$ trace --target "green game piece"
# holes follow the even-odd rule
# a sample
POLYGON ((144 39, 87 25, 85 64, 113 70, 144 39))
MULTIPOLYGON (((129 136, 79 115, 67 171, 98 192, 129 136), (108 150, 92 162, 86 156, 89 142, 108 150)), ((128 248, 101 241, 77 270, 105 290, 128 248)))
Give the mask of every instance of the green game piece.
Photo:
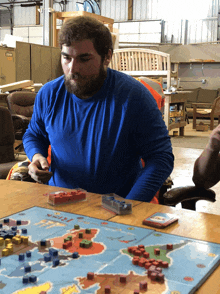
POLYGON ((79 232, 79 238, 81 238, 82 240, 83 236, 83 232, 79 232))
POLYGON ((64 243, 68 242, 69 240, 70 239, 66 238, 64 239, 64 243))
POLYGON ((85 248, 90 248, 92 246, 92 242, 88 240, 86 240, 85 244, 85 248))
POLYGON ((85 233, 86 231, 86 234, 91 234, 91 229, 86 229, 85 233))
POLYGON ((81 227, 78 225, 74 225, 74 229, 79 229, 81 227))
POLYGON ((85 241, 87 240, 82 240, 80 243, 80 247, 85 248, 85 241))
POLYGON ((67 237, 69 240, 70 241, 72 241, 72 236, 71 235, 67 237))

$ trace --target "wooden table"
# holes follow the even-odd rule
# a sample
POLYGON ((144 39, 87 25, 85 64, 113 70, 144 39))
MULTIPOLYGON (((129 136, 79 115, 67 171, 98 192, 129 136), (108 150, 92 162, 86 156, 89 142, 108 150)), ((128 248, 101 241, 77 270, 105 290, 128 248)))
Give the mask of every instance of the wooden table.
MULTIPOLYGON (((196 129, 196 123, 197 113, 198 115, 197 110, 197 108, 200 108, 200 111, 201 110, 210 109, 210 112, 207 113, 207 115, 205 114, 202 115, 205 116, 209 115, 210 116, 210 115, 212 107, 212 103, 192 103, 193 109, 193 129, 196 129), (201 108, 199 107, 203 107, 201 108)), ((210 118, 211 120, 212 126, 210 123, 210 130, 213 130, 213 121, 215 121, 211 119, 211 116, 210 118)), ((213 114, 214 116, 214 113, 213 114)))
MULTIPOLYGON (((175 213, 179 218, 178 223, 174 224, 167 228, 162 230, 156 229, 156 230, 177 235, 211 242, 220 243, 220 215, 215 215, 197 212, 181 209, 180 210, 166 206, 158 205, 136 201, 133 201, 133 212, 131 215, 115 216, 101 207, 101 195, 88 193, 88 198, 86 202, 79 202, 74 204, 58 206, 58 208, 47 204, 47 198, 43 194, 60 190, 69 191, 67 189, 32 183, 24 182, 0 180, 0 219, 26 209, 36 206, 73 213, 81 214, 87 216, 105 220, 110 220, 114 222, 147 228, 151 228, 142 225, 142 220, 148 216, 156 212, 175 213)), ((220 293, 220 265, 200 288, 196 293, 203 294, 215 294, 220 293)))

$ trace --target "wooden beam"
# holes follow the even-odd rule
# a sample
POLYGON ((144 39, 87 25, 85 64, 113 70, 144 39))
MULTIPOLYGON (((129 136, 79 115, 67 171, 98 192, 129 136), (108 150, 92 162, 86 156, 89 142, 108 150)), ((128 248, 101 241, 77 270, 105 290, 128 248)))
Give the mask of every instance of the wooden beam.
POLYGON ((17 82, 0 86, 0 93, 9 92, 15 90, 16 90, 30 86, 34 84, 33 81, 29 80, 25 80, 23 81, 17 82))
POLYGON ((128 0, 128 20, 133 20, 133 0, 128 0))

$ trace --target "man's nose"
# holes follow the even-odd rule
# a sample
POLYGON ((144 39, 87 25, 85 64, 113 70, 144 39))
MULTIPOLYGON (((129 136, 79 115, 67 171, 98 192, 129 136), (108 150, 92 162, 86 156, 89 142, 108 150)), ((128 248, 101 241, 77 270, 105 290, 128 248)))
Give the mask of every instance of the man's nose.
POLYGON ((79 64, 76 59, 72 59, 70 63, 69 64, 69 72, 72 73, 78 73, 79 71, 79 64))

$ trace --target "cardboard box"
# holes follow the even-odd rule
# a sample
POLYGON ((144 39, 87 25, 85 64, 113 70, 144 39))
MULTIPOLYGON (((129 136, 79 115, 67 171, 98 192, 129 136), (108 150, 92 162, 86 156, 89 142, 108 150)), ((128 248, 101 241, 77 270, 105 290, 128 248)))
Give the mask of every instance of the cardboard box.
POLYGON ((196 131, 208 131, 208 125, 203 125, 205 124, 201 125, 200 124, 196 126, 196 131))

